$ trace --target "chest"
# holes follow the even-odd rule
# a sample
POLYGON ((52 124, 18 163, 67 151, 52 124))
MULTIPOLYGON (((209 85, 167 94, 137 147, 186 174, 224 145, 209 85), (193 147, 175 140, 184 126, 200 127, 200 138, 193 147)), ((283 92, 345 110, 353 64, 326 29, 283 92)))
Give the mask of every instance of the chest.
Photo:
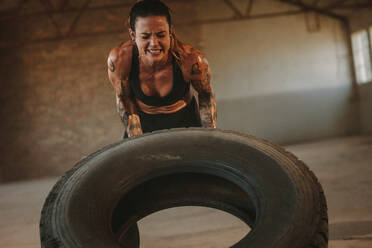
POLYGON ((145 70, 140 68, 139 79, 141 89, 145 95, 150 96, 164 97, 169 94, 172 90, 174 81, 173 76, 173 69, 172 64, 166 67, 158 70, 152 71, 145 70))

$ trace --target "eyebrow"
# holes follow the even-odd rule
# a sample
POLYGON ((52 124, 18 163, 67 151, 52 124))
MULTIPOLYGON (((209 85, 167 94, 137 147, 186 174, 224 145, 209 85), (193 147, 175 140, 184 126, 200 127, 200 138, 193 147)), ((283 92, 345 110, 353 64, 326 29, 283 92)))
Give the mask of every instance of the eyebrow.
MULTIPOLYGON (((144 35, 151 35, 151 33, 150 33, 149 33, 144 32, 140 34, 144 35)), ((166 33, 166 31, 161 31, 159 32, 155 33, 158 34, 166 33)))

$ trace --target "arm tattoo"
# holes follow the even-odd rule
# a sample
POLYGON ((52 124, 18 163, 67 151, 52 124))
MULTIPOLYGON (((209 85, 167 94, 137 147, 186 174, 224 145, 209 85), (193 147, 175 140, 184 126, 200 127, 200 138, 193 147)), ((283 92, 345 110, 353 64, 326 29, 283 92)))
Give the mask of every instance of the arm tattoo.
POLYGON ((122 100, 122 96, 120 96, 116 95, 117 111, 119 115, 122 122, 123 122, 125 129, 127 128, 128 124, 128 116, 126 112, 125 111, 124 104, 122 100))
POLYGON ((116 68, 111 58, 109 59, 110 61, 110 65, 109 69, 112 73, 113 72, 117 69, 116 68))
POLYGON ((108 70, 109 78, 116 92, 116 97, 117 111, 128 135, 130 137, 142 134, 142 130, 139 117, 137 114, 137 110, 135 100, 131 91, 131 88, 127 77, 126 77, 124 72, 120 72, 120 70, 115 70, 117 69, 114 63, 115 59, 115 56, 111 55, 108 59, 108 70))
POLYGON ((194 64, 193 63, 191 73, 193 75, 197 75, 197 79, 193 80, 192 83, 193 86, 198 93, 199 103, 199 108, 200 116, 202 123, 202 127, 209 127, 216 128, 217 114, 217 109, 215 96, 212 88, 210 84, 210 72, 207 63, 200 65, 198 62, 194 64))
POLYGON ((205 127, 210 127, 214 128, 216 127, 217 115, 216 101, 213 93, 202 93, 202 91, 199 95, 199 105, 200 117, 202 122, 202 126, 205 127))
POLYGON ((200 74, 203 72, 200 70, 199 63, 194 63, 192 66, 191 74, 194 75, 200 74))
POLYGON ((136 136, 134 135, 142 134, 142 128, 140 122, 139 116, 136 114, 128 114, 124 106, 124 101, 125 96, 123 94, 118 96, 117 97, 117 110, 122 121, 125 129, 128 134, 129 137, 136 136))

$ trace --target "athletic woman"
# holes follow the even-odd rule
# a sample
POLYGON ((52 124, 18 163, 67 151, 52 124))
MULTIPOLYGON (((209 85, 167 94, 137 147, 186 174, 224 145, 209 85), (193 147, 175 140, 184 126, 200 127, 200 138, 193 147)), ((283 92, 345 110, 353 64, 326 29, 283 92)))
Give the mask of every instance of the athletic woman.
POLYGON ((131 9, 129 19, 129 34, 132 39, 112 49, 108 58, 108 73, 110 81, 116 92, 118 112, 125 126, 125 137, 130 137, 157 130, 181 127, 203 127, 216 128, 216 99, 210 83, 210 70, 205 56, 198 50, 179 41, 174 34, 169 8, 159 0, 144 0, 136 3, 131 9), (198 104, 190 88, 191 84, 198 94, 198 104))

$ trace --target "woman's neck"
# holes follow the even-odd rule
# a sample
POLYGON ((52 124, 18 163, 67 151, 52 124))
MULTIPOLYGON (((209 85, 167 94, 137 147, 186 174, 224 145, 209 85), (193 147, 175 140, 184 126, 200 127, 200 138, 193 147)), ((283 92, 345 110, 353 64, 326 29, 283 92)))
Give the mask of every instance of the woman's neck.
POLYGON ((155 62, 147 60, 145 56, 143 56, 139 55, 139 63, 141 67, 142 68, 149 71, 154 71, 161 70, 167 67, 172 64, 172 56, 169 52, 166 60, 155 62))

